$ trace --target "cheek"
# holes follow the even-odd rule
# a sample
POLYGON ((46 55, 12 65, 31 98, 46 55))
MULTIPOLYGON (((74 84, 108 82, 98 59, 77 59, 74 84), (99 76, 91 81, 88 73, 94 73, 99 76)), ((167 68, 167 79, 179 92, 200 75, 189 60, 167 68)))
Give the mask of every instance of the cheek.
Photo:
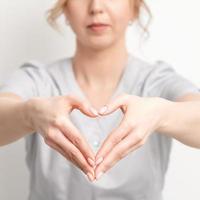
POLYGON ((124 15, 116 15, 114 18, 115 21, 113 22, 114 24, 113 23, 113 28, 115 32, 116 33, 121 34, 119 33, 124 33, 126 31, 128 20, 124 15))
POLYGON ((86 23, 84 22, 85 16, 81 15, 82 14, 77 15, 76 13, 72 14, 71 13, 70 20, 70 25, 73 31, 78 34, 82 32, 83 31, 85 30, 82 30, 86 28, 86 23))
POLYGON ((112 13, 112 23, 114 23, 114 26, 118 29, 123 29, 127 27, 129 19, 129 11, 130 13, 128 6, 126 5, 122 6, 119 6, 115 7, 114 11, 112 13))
POLYGON ((80 4, 75 3, 77 4, 71 2, 71 3, 68 4, 68 8, 66 12, 67 13, 66 15, 70 22, 70 24, 71 28, 77 32, 81 27, 82 26, 84 25, 83 21, 85 18, 84 12, 85 14, 84 7, 79 3, 80 4))

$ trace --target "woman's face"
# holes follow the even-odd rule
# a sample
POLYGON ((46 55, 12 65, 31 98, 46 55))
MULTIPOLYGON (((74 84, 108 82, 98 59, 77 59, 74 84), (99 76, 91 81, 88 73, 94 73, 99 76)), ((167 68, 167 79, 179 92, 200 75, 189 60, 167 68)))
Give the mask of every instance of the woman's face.
POLYGON ((121 39, 125 36, 125 32, 129 21, 133 19, 134 15, 133 10, 133 5, 131 5, 134 0, 68 0, 65 9, 65 13, 64 13, 68 20, 72 29, 76 35, 78 42, 85 46, 89 46, 95 48, 105 48, 105 47, 113 44, 121 39), (105 29, 101 30, 93 30, 87 26, 92 23, 99 23, 108 24, 105 29))

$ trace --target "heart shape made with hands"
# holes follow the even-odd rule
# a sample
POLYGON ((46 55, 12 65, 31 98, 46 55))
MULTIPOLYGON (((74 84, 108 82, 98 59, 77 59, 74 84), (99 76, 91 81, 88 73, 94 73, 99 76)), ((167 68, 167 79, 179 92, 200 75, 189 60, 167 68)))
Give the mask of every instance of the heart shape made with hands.
MULTIPOLYGON (((110 115, 120 109, 122 112, 124 114, 126 110, 126 105, 122 105, 126 103, 125 98, 126 97, 128 96, 123 94, 118 97, 113 102, 109 102, 109 103, 105 105, 97 111, 97 109, 95 109, 92 107, 90 107, 90 109, 95 116, 95 118, 93 115, 94 120, 97 117, 101 119, 109 115, 110 115)), ((112 129, 104 136, 106 136, 105 140, 103 139, 101 146, 99 145, 94 147, 96 152, 96 156, 94 152, 95 160, 93 160, 89 158, 87 160, 89 164, 90 165, 96 169, 99 164, 103 161, 103 157, 99 157, 99 154, 103 151, 104 155, 107 149, 108 152, 108 148, 105 147, 105 146, 109 144, 103 144, 108 141, 109 141, 109 136, 120 127, 118 125, 116 128, 110 127, 112 129), (104 149, 102 149, 103 145, 104 145, 104 149)), ((99 179, 102 174, 103 173, 98 173, 96 177, 96 179, 99 179)), ((90 143, 88 138, 84 138, 89 141, 86 142, 90 143)), ((82 113, 85 115, 91 117, 85 113, 82 113)), ((90 175, 90 181, 92 178, 90 173, 90 175)), ((120 122, 121 122, 124 120, 122 119, 120 122)), ((82 112, 81 109, 80 111, 82 112)), ((91 148, 90 144, 89 145, 91 148)))
POLYGON ((114 112, 119 109, 123 112, 123 117, 118 126, 111 131, 101 145, 96 154, 94 160, 90 160, 89 157, 85 159, 89 162, 88 163, 92 169, 92 173, 87 176, 92 178, 90 180, 98 179, 107 171, 114 166, 117 162, 123 158, 131 152, 143 145, 144 145, 150 134, 162 127, 161 115, 163 111, 163 106, 166 105, 164 100, 160 98, 148 97, 142 97, 134 95, 122 94, 117 97, 110 102, 106 104, 107 108, 104 107, 98 111, 97 115, 91 115, 91 112, 85 111, 89 109, 83 109, 77 108, 83 113, 94 118, 98 116, 105 116, 110 114, 114 112), (157 113, 161 113, 160 115, 157 113))
POLYGON ((98 151, 95 156, 96 165, 94 169, 95 174, 97 180, 107 171, 114 166, 117 162, 123 158, 131 152, 144 145, 150 134, 156 130, 160 131, 159 130, 162 126, 161 122, 162 117, 163 107, 167 101, 160 98, 148 97, 142 97, 134 95, 122 94, 117 97, 111 102, 106 105, 108 107, 102 107, 98 112, 99 116, 103 116, 108 115, 114 112, 120 108, 123 113, 123 117, 120 122, 118 126, 109 133, 98 151))
MULTIPOLYGON (((124 118, 125 111, 125 109, 122 105, 122 107, 116 107, 113 111, 113 107, 111 111, 110 109, 109 111, 108 106, 104 105, 106 106, 104 106, 98 111, 98 115, 100 119, 110 115, 118 110, 119 110, 123 111, 121 112, 124 118)), ((110 132, 107 134, 105 139, 109 139, 108 138, 112 133, 118 129, 123 120, 123 117, 122 120, 121 118, 119 122, 117 119, 114 119, 118 121, 115 121, 116 124, 114 124, 118 126, 116 126, 111 128, 110 132)), ((97 159, 96 164, 98 165, 102 160, 103 159, 97 159)), ((96 157, 98 156, 98 153, 101 149, 101 145, 97 152, 96 157)), ((102 141, 102 142, 106 142, 104 141, 106 140, 102 141)))
MULTIPOLYGON (((96 141, 92 142, 94 144, 91 144, 93 147, 95 157, 95 161, 90 159, 87 160, 90 165, 95 169, 103 160, 103 157, 98 157, 99 152, 101 152, 102 146, 106 140, 107 139, 108 141, 109 135, 117 128, 112 127, 110 132, 109 133, 105 134, 102 140, 101 139, 102 144, 101 145, 100 141, 96 141)), ((108 107, 105 105, 98 110, 98 112, 95 108, 95 111, 92 107, 91 110, 98 118, 98 119, 102 119, 110 115, 120 109, 123 110, 120 107, 115 110, 113 110, 109 112, 108 107)), ((97 173, 96 179, 99 179, 102 174, 103 173, 99 173, 98 175, 97 173)), ((93 180, 95 179, 91 177, 91 174, 89 180, 93 180)), ((89 143, 89 138, 87 138, 88 140, 89 143)), ((95 116, 94 119, 96 119, 95 116)), ((99 124, 98 121, 97 123, 99 124)))
MULTIPOLYGON (((106 140, 108 140, 110 134, 116 129, 113 125, 114 123, 114 125, 119 124, 115 122, 121 122, 118 114, 112 118, 112 122, 111 124, 109 123, 105 125, 109 128, 108 129, 102 130, 100 125, 99 127, 104 133, 100 135, 98 133, 96 134, 98 138, 99 139, 95 138, 95 134, 93 134, 93 130, 96 131, 95 129, 91 128, 91 131, 88 132, 87 135, 83 133, 86 142, 90 152, 93 149, 92 154, 90 154, 93 157, 88 157, 89 154, 85 154, 84 156, 89 165, 95 170, 96 167, 103 161, 102 157, 98 158, 99 151, 100 153, 102 149, 102 146, 106 140), (99 144, 94 144, 95 141, 99 142, 97 143, 99 144), (94 150, 93 148, 90 147, 94 147, 94 150)), ((114 100, 114 99, 108 103, 99 109, 95 109, 90 103, 88 104, 88 103, 87 99, 82 99, 82 102, 85 102, 85 105, 88 105, 85 108, 84 104, 78 104, 82 107, 76 107, 74 108, 81 112, 81 116, 82 114, 84 120, 84 116, 91 118, 95 119, 96 120, 97 116, 101 121, 101 119, 106 118, 114 113, 120 110, 123 114, 125 111, 124 106, 120 105, 116 105, 121 103, 122 105, 122 100, 124 100, 124 98, 120 98, 123 96, 121 95, 114 100), (93 113, 91 116, 91 112, 93 113)), ((78 140, 77 142, 75 141, 77 148, 80 148, 78 144, 78 140)), ((78 102, 81 102, 80 97, 78 98, 78 102)), ((83 128, 79 127, 79 128, 84 130, 84 126, 83 128)), ((74 126, 77 123, 73 123, 74 126)), ((89 178, 91 180, 94 178, 89 178)), ((101 124, 99 123, 97 122, 97 124, 101 124)), ((94 172, 92 176, 94 176, 94 172)), ((88 170, 83 170, 86 171, 88 170)), ((90 176, 91 177, 91 173, 90 176)))

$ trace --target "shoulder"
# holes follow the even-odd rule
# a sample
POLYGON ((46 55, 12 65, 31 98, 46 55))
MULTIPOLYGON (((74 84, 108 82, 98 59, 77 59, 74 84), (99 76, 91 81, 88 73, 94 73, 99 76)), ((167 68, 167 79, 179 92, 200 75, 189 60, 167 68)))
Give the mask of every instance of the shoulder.
POLYGON ((168 62, 161 59, 151 59, 151 60, 147 58, 138 56, 139 55, 134 55, 131 53, 129 53, 129 61, 132 65, 144 70, 151 71, 151 70, 155 70, 160 67, 161 68, 172 68, 172 65, 168 62))
POLYGON ((21 70, 27 73, 28 75, 33 76, 37 76, 41 77, 41 78, 46 76, 46 77, 56 72, 62 71, 63 67, 69 64, 70 58, 72 57, 61 57, 63 58, 59 58, 52 61, 44 62, 34 59, 25 61, 21 66, 20 64, 19 70, 21 70))
POLYGON ((130 70, 132 70, 132 73, 130 74, 137 74, 138 77, 142 77, 146 79, 147 79, 150 77, 158 76, 162 75, 166 75, 168 73, 174 73, 175 71, 174 67, 169 63, 166 61, 159 59, 161 60, 150 60, 136 56, 131 55, 131 61, 130 59, 131 66, 130 70))

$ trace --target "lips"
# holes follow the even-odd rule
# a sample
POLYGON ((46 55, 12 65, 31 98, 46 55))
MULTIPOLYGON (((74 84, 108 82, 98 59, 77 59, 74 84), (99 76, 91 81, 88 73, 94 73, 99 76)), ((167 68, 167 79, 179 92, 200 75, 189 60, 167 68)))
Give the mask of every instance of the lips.
POLYGON ((90 27, 97 27, 108 26, 108 24, 98 23, 93 23, 87 26, 90 27))

